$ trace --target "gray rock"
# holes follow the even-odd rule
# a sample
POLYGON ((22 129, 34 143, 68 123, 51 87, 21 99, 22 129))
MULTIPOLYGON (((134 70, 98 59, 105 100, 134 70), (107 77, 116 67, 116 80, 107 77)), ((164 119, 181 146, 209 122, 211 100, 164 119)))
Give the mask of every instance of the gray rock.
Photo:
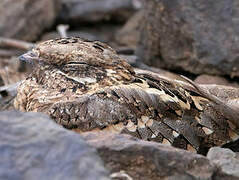
POLYGON ((59 19, 65 21, 72 21, 78 23, 79 21, 84 22, 93 22, 105 20, 110 20, 112 19, 120 21, 124 21, 130 17, 135 11, 141 7, 141 2, 142 0, 92 0, 61 0, 62 4, 62 10, 60 14, 59 19))
POLYGON ((215 74, 235 76, 239 76, 239 27, 239 5, 238 0, 231 0, 229 4, 226 0, 201 0, 199 1, 195 0, 191 1, 185 0, 148 0, 145 4, 145 15, 141 34, 141 38, 138 49, 137 55, 143 59, 143 61, 149 65, 166 68, 174 70, 182 70, 197 74, 215 74))
POLYGON ((57 12, 58 8, 60 4, 58 0, 42 0, 38 1, 26 0, 2 0, 0 3, 0 36, 19 39, 29 41, 36 40, 41 33, 43 31, 51 26, 54 22, 57 12))
MULTIPOLYGON (((236 156, 238 155, 229 149, 227 149, 216 147, 214 147, 210 149, 207 155, 207 156, 211 161, 213 163, 220 169, 219 175, 220 174, 225 177, 228 176, 229 179, 239 179, 239 157, 236 156)), ((218 180, 219 178, 221 176, 218 176, 218 180)))
POLYGON ((38 113, 22 113, 13 111, 11 112, 0 112, 0 179, 9 180, 17 179, 18 180, 40 180, 44 179, 59 180, 63 180, 67 179, 76 180, 80 179, 87 180, 106 180, 108 175, 102 164, 101 160, 97 155, 95 149, 91 148, 84 142, 79 134, 66 130, 55 123, 45 115, 38 113))
POLYGON ((216 167, 212 165, 206 157, 193 153, 179 149, 174 148, 174 147, 153 142, 138 140, 132 137, 127 135, 99 133, 83 133, 82 135, 87 142, 91 145, 97 149, 101 157, 104 161, 107 168, 111 170, 112 173, 119 172, 123 172, 134 179, 140 180, 144 180, 148 179, 153 180, 192 180, 201 179, 206 180, 212 179, 213 174, 217 171, 216 167))
POLYGON ((239 85, 237 82, 233 82, 233 83, 228 80, 224 77, 220 76, 216 76, 203 74, 201 75, 200 75, 193 81, 199 84, 213 84, 222 85, 236 87, 237 87, 238 89, 239 85))

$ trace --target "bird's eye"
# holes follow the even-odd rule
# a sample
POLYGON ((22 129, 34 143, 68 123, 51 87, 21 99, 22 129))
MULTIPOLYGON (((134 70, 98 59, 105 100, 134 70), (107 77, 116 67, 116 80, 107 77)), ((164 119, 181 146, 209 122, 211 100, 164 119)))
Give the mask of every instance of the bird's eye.
POLYGON ((95 44, 94 43, 93 47, 100 50, 102 52, 104 52, 104 49, 102 47, 95 44))
POLYGON ((72 43, 77 43, 78 41, 78 39, 74 38, 69 41, 72 43))
POLYGON ((61 40, 57 43, 62 44, 68 44, 70 42, 66 39, 62 39, 64 40, 61 40))
POLYGON ((88 64, 84 62, 71 62, 73 61, 69 62, 68 61, 67 65, 76 65, 79 64, 77 65, 82 64, 88 64))

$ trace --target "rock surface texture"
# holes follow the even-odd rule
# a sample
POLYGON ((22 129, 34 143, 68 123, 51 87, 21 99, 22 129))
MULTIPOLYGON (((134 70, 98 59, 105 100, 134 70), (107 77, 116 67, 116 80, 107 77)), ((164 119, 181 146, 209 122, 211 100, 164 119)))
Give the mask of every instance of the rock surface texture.
POLYGON ((221 178, 225 176, 226 175, 232 180, 236 179, 235 180, 239 179, 239 154, 237 154, 229 149, 225 149, 217 147, 213 147, 215 148, 211 148, 208 153, 207 156, 211 161, 213 163, 220 169, 220 172, 215 176, 221 177, 221 178))
POLYGON ((190 1, 184 0, 174 0, 170 1, 162 0, 150 0, 145 3, 145 16, 141 36, 141 42, 138 48, 138 55, 142 58, 144 62, 150 65, 166 68, 173 70, 182 70, 197 74, 215 74, 235 76, 239 77, 239 42, 239 29, 237 28, 239 25, 239 4, 237 0, 233 0, 229 2, 222 0, 215 1, 213 0, 190 1))
POLYGON ((46 0, 35 1, 29 0, 2 0, 0 3, 0 36, 19 39, 29 41, 36 40, 43 30, 50 27, 54 22, 58 10, 60 5, 58 0, 50 0, 52 1, 46 0))
POLYGON ((63 180, 67 179, 76 180, 80 179, 85 180, 108 180, 108 174, 103 166, 102 162, 96 153, 95 149, 89 147, 82 139, 80 135, 66 130, 55 123, 45 115, 38 113, 22 113, 13 111, 11 112, 0 112, 0 179, 9 180, 17 179, 18 180, 40 180, 44 179, 59 180, 63 180))
POLYGON ((93 22, 105 20, 112 20, 112 19, 120 21, 124 21, 128 19, 137 9, 141 8, 141 0, 91 0, 61 0, 62 4, 62 10, 60 14, 59 18, 64 21, 77 22, 75 23, 82 22, 93 22))
MULTIPOLYGON (((120 135, 101 133, 82 133, 84 139, 91 145, 96 148, 99 154, 104 162, 107 169, 114 173, 122 171, 126 174, 134 179, 139 180, 205 180, 234 180, 239 179, 235 174, 239 169, 235 169, 238 165, 234 155, 230 159, 220 158, 218 153, 214 157, 209 157, 212 161, 203 156, 197 154, 174 148, 170 146, 152 142, 148 142, 136 139, 127 135, 120 135), (224 171, 219 170, 226 167, 234 166, 233 170, 224 171), (217 161, 216 165, 211 162, 217 161), (232 159, 232 165, 229 164, 232 159)), ((222 151, 222 148, 217 148, 221 151, 222 151)), ((230 154, 236 154, 232 152, 230 154)))
POLYGON ((18 94, 15 100, 15 107, 22 111, 34 111, 47 113, 58 123, 68 128, 82 132, 89 131, 109 131, 117 133, 126 133, 145 140, 160 142, 192 151, 201 152, 208 148, 221 145, 238 138, 237 122, 238 114, 238 106, 231 108, 229 104, 224 103, 217 98, 204 92, 200 87, 194 87, 187 83, 157 76, 151 73, 138 73, 109 46, 98 41, 94 41, 84 40, 80 38, 65 38, 61 39, 50 40, 39 44, 31 51, 20 57, 21 60, 28 61, 36 64, 33 73, 19 85, 18 94))

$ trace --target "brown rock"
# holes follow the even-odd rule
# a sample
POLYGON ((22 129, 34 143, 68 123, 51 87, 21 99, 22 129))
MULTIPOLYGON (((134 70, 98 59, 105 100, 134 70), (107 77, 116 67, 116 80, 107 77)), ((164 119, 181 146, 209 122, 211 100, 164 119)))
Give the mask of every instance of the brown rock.
POLYGON ((142 23, 143 27, 141 34, 141 38, 137 55, 142 58, 144 62, 150 65, 176 70, 184 70, 196 74, 200 74, 204 73, 209 74, 217 74, 224 75, 239 76, 238 50, 239 46, 238 40, 239 38, 239 32, 238 28, 239 22, 236 20, 239 16, 238 0, 233 0, 229 3, 223 0, 216 1, 212 0, 203 0, 195 2, 184 0, 174 0, 170 1, 160 0, 149 0, 145 5, 145 21, 142 23))
POLYGON ((50 0, 52 1, 46 0, 37 1, 25 0, 17 0, 19 1, 11 0, 5 0, 0 2, 0 36, 19 39, 29 41, 36 40, 42 31, 51 26, 54 22, 59 4, 59 0, 50 0))
POLYGON ((143 11, 140 11, 135 14, 135 15, 131 17, 123 27, 123 28, 118 31, 115 36, 116 41, 121 45, 133 47, 135 49, 138 44, 139 39, 140 35, 140 26, 143 15, 143 11))
POLYGON ((211 165, 208 159, 200 155, 182 150, 174 148, 170 146, 156 143, 139 140, 127 135, 120 135, 100 133, 82 133, 83 137, 89 144, 97 149, 99 154, 103 160, 107 168, 112 172, 118 172, 123 171, 134 179, 141 180, 151 179, 152 180, 163 180, 170 179, 174 180, 179 179, 187 180, 202 179, 211 179, 213 174, 216 170, 215 166, 211 165))

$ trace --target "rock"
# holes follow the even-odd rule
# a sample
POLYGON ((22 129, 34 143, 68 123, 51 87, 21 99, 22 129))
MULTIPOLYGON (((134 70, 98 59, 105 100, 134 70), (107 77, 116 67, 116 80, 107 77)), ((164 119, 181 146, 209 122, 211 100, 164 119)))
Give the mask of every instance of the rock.
MULTIPOLYGON (((239 88, 232 87, 228 86, 219 85, 211 84, 205 84, 200 86, 202 87, 208 91, 212 94, 225 101, 228 102, 231 100, 239 100, 239 88)), ((238 105, 239 107, 239 104, 238 105)))
POLYGON ((143 61, 149 65, 166 68, 173 70, 181 70, 196 74, 207 74, 222 75, 239 76, 239 61, 238 57, 239 39, 239 21, 237 20, 239 17, 239 6, 237 0, 233 0, 229 3, 223 0, 214 1, 214 0, 189 1, 185 0, 174 0, 170 1, 160 0, 149 0, 145 5, 145 16, 142 24, 143 26, 139 46, 137 51, 137 55, 142 58, 143 61))
POLYGON ((44 179, 61 180, 69 179, 74 180, 79 179, 88 180, 92 180, 96 179, 105 180, 109 179, 107 171, 105 170, 101 161, 97 155, 95 149, 89 147, 82 139, 80 135, 64 129, 56 124, 45 115, 38 113, 23 113, 11 111, 12 112, 0 112, 0 158, 0 179, 8 180, 9 179, 28 180, 32 179, 37 180, 44 179))
MULTIPOLYGON (((98 25, 98 24, 90 28, 85 27, 81 27, 80 30, 70 31, 66 32, 69 37, 80 37, 91 40, 97 40, 111 44, 113 38, 116 31, 119 27, 118 25, 98 25)), ((42 42, 43 41, 60 37, 59 33, 55 32, 48 32, 50 33, 45 33, 41 38, 42 42)))
POLYGON ((59 16, 59 21, 76 22, 74 23, 85 22, 95 22, 105 20, 111 20, 124 21, 130 17, 137 9, 141 8, 141 2, 142 0, 92 0, 61 0, 62 4, 62 10, 59 16))
POLYGON ((36 40, 41 33, 43 31, 47 28, 51 27, 54 22, 57 12, 59 5, 60 5, 58 0, 43 0, 39 1, 23 0, 14 1, 14 0, 4 0, 0 2, 0 36, 19 39, 27 41, 31 41, 36 40))
POLYGON ((140 29, 141 21, 143 17, 144 14, 143 11, 139 11, 129 19, 125 25, 116 33, 115 38, 118 44, 121 45, 132 47, 135 49, 138 44, 140 35, 140 29))
POLYGON ((213 84, 222 85, 235 87, 239 87, 239 84, 235 82, 233 83, 229 82, 226 78, 220 76, 216 76, 203 74, 204 75, 200 75, 193 81, 200 84, 213 84))
POLYGON ((150 142, 139 140, 127 135, 117 134, 93 133, 82 133, 83 137, 89 144, 97 149, 106 166, 112 173, 119 172, 123 172, 134 179, 144 180, 146 179, 155 180, 157 179, 164 180, 168 179, 173 180, 181 179, 180 180, 212 179, 212 175, 218 170, 210 163, 208 159, 201 155, 174 148, 168 145, 161 144, 153 142, 150 142))
POLYGON ((232 179, 239 179, 239 158, 236 153, 235 153, 229 149, 227 149, 216 147, 214 147, 210 149, 207 155, 207 156, 220 170, 220 171, 216 177, 215 179, 226 179, 224 178, 232 179), (222 176, 223 178, 221 178, 222 176))

